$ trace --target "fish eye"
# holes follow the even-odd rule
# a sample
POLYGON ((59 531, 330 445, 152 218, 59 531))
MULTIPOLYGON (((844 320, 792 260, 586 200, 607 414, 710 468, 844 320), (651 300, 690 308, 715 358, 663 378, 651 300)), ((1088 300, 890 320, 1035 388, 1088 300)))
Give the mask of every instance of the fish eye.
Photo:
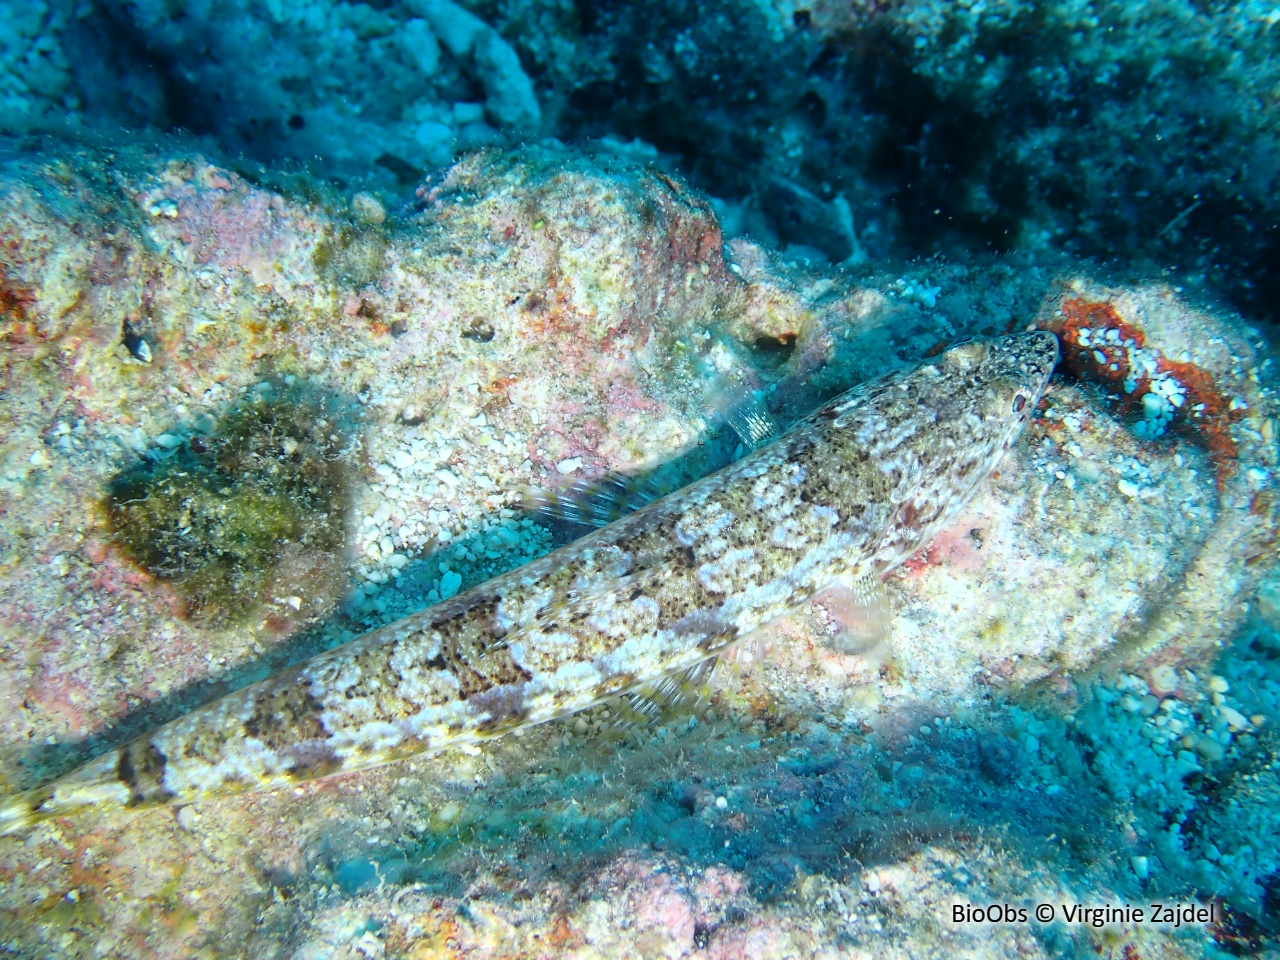
POLYGON ((1012 413, 1021 413, 1026 406, 1028 398, 1026 394, 1020 391, 1014 397, 1012 401, 1012 413))

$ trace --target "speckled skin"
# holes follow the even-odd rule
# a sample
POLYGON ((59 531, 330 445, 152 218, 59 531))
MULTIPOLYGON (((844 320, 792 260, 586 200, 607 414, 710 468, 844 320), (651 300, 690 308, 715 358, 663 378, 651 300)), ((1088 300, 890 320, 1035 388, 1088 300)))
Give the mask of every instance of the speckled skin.
POLYGON ((522 725, 546 722, 698 664, 842 578, 884 573, 911 555, 956 516, 1029 420, 1058 358, 1057 340, 1049 333, 1029 333, 956 346, 934 359, 853 389, 814 413, 776 441, 705 479, 528 565, 196 710, 42 788, 0 803, 0 832, 14 832, 37 819, 85 807, 190 801, 213 794, 278 785, 384 764, 398 758, 492 737, 522 725))

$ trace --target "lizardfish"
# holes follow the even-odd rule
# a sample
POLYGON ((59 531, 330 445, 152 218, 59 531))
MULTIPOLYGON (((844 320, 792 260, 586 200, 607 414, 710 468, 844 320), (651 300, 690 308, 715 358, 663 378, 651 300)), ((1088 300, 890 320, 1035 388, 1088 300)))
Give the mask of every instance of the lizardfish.
POLYGON ((87 808, 189 802, 222 793, 286 785, 485 740, 527 725, 543 723, 696 671, 751 634, 834 584, 883 575, 917 551, 958 515, 1031 418, 1058 359, 1058 340, 1050 333, 1032 332, 956 345, 935 357, 851 389, 743 459, 531 563, 195 710, 39 788, 0 801, 0 834, 21 830, 39 819, 87 808))

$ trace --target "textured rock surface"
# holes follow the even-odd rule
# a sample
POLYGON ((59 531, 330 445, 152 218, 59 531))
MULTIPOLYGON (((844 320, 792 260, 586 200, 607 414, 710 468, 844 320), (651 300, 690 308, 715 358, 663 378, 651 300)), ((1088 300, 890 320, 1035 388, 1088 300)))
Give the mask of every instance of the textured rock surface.
POLYGON ((614 149, 647 151, 725 202, 725 229, 800 247, 837 262, 863 249, 875 257, 958 256, 1013 251, 1097 257, 1179 269, 1184 282, 1209 284, 1249 316, 1275 322, 1277 139, 1271 107, 1279 77, 1273 47, 1278 14, 1271 0, 1168 0, 1137 6, 1127 0, 913 0, 840 2, 663 0, 643 3, 567 3, 557 0, 214 1, 176 5, 155 0, 13 0, 0 11, 0 129, 186 129, 205 136, 256 174, 259 163, 297 162, 342 184, 361 182, 390 196, 405 192, 426 172, 477 146, 549 135, 568 141, 603 137, 614 149))
POLYGON ((617 739, 602 712, 536 730, 476 755, 448 754, 290 791, 161 811, 69 819, 0 843, 2 940, 20 955, 226 956, 229 942, 251 956, 635 955, 708 957, 966 952, 1052 956, 1124 941, 1144 955, 1194 955, 1209 934, 950 924, 949 903, 1219 895, 1240 920, 1219 938, 1254 935, 1277 862, 1268 805, 1276 703, 1274 586, 1246 609, 1274 554, 1274 404, 1266 346, 1236 318, 1163 284, 1110 285, 1069 264, 917 265, 822 276, 723 236, 709 205, 682 183, 616 159, 537 148, 470 157, 421 186, 415 209, 371 217, 369 202, 283 180, 278 192, 171 148, 6 153, 0 174, 4 328, 0 456, 0 752, 5 792, 33 785, 224 690, 478 582, 549 549, 551 533, 519 511, 523 488, 674 461, 693 474, 725 458, 733 442, 719 427, 726 384, 749 383, 784 421, 846 386, 968 334, 1063 324, 1065 303, 1100 304, 1178 367, 1189 387, 1223 397, 1231 461, 1188 419, 1154 442, 1137 438, 1123 392, 1085 361, 1055 379, 1039 417, 962 520, 890 579, 891 641, 857 656, 829 650, 820 620, 802 611, 774 628, 768 662, 701 714, 617 739), (112 476, 208 434, 265 381, 338 395, 358 468, 339 596, 299 579, 292 592, 245 596, 249 623, 225 628, 183 617, 174 589, 131 564, 114 545, 100 504, 112 476))

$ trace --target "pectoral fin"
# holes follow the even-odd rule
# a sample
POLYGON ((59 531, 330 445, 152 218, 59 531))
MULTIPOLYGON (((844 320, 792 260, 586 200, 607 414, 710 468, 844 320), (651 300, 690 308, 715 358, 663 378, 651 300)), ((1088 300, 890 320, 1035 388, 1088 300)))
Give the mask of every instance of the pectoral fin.
POLYGON ((811 601, 810 617, 812 624, 831 649, 842 654, 869 654, 885 648, 889 645, 892 616, 891 605, 880 578, 872 573, 858 578, 843 578, 817 594, 811 601))
POLYGON ((614 713, 615 726, 625 729, 659 723, 674 713, 692 711, 703 705, 710 697, 710 682, 719 658, 714 656, 703 660, 684 670, 647 683, 617 698, 617 707, 614 713))

